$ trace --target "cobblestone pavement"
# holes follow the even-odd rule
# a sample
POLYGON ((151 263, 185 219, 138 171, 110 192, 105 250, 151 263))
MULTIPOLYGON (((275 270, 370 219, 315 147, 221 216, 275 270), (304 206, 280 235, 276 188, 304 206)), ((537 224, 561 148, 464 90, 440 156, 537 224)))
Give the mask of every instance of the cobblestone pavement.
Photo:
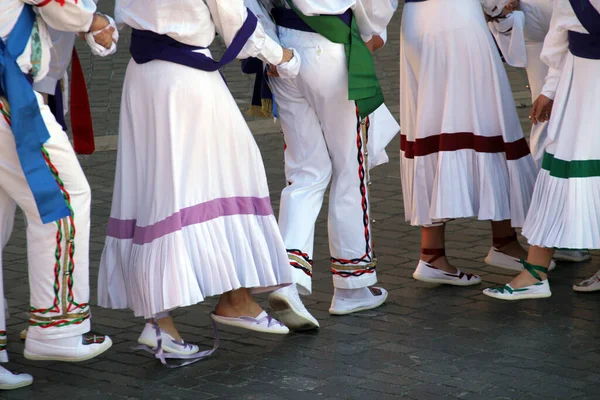
MULTIPOLYGON (((509 277, 505 271, 483 265, 483 259, 491 244, 489 224, 466 219, 449 224, 448 253, 459 266, 482 275, 484 283, 475 288, 436 287, 414 281, 411 276, 419 253, 419 231, 404 222, 399 175, 399 144, 397 139, 389 147, 391 162, 374 170, 372 205, 380 284, 391 292, 387 304, 379 309, 345 317, 331 317, 327 312, 332 292, 328 263, 326 217, 323 212, 318 222, 313 295, 304 299, 321 324, 320 331, 278 337, 225 328, 221 332, 221 348, 209 359, 181 369, 167 370, 149 356, 132 350, 144 322, 128 312, 94 308, 93 330, 111 335, 116 345, 100 358, 79 364, 28 361, 22 357, 23 343, 19 341, 19 331, 26 327, 28 302, 25 235, 21 216, 5 255, 5 286, 12 316, 7 320, 12 369, 33 374, 36 382, 29 388, 0 393, 1 399, 274 399, 571 399, 598 399, 600 392, 599 294, 579 295, 571 291, 571 284, 594 273, 600 266, 598 253, 590 263, 559 265, 552 277, 553 296, 549 300, 508 303, 485 298, 480 292, 484 287, 505 282, 509 277)), ((93 75, 89 81, 97 135, 116 135, 120 89, 127 61, 125 36, 119 54, 108 60, 91 60, 84 55, 86 70, 93 75)), ((116 152, 102 151, 82 161, 93 190, 91 256, 92 300, 110 207, 116 152)), ((263 153, 275 208, 284 183, 281 137, 271 123, 250 121, 260 134, 255 137, 263 153)), ((390 28, 390 42, 376 58, 390 108, 397 116, 399 12, 390 28)), ((213 340, 208 314, 216 303, 212 298, 203 304, 176 311, 176 320, 184 337, 208 348, 213 340)), ((226 70, 228 82, 241 107, 247 106, 252 79, 240 75, 235 65, 226 70)), ((509 70, 517 104, 525 125, 529 102, 522 71, 509 70)), ((110 1, 104 1, 105 11, 111 11, 110 1)), ((266 307, 265 296, 258 297, 266 307)))

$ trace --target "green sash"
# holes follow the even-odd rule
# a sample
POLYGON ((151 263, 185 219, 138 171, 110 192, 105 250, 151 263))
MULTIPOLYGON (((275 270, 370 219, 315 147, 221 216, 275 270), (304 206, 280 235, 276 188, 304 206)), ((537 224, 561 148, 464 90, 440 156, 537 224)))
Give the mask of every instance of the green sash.
POLYGON ((376 110, 384 101, 383 94, 376 73, 372 54, 365 44, 360 35, 354 15, 352 17, 350 28, 337 16, 322 15, 316 16, 307 16, 301 13, 293 4, 291 0, 286 0, 289 5, 304 22, 315 31, 334 43, 344 44, 348 66, 348 99, 356 102, 361 117, 364 118, 376 110))

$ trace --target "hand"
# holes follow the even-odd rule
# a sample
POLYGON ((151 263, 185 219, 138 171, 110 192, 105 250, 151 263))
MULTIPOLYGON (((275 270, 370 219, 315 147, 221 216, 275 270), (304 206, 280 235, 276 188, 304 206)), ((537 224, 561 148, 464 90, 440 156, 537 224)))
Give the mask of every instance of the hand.
POLYGON ((283 54, 281 62, 278 64, 280 65, 290 61, 293 57, 294 56, 293 51, 285 48, 283 48, 283 54))
POLYGON ((107 28, 109 29, 105 29, 98 33, 99 34, 94 35, 94 41, 101 46, 107 49, 110 49, 113 42, 113 34, 115 29, 112 27, 107 28))
POLYGON ((267 70, 267 76, 279 77, 279 74, 277 70, 277 67, 273 65, 268 65, 267 70))
POLYGON ((97 13, 95 14, 94 14, 92 23, 90 27, 90 32, 95 32, 103 30, 110 24, 110 22, 104 15, 97 13))
POLYGON ((501 16, 504 16, 514 11, 519 10, 520 6, 519 0, 511 0, 504 8, 501 14, 501 16))
POLYGON ((385 43, 382 38, 378 35, 374 35, 369 41, 365 43, 367 47, 371 52, 372 54, 377 50, 383 47, 385 43))
POLYGON ((553 104, 553 100, 543 95, 540 95, 533 104, 529 119, 531 119, 534 125, 540 122, 540 123, 548 121, 551 115, 553 104))

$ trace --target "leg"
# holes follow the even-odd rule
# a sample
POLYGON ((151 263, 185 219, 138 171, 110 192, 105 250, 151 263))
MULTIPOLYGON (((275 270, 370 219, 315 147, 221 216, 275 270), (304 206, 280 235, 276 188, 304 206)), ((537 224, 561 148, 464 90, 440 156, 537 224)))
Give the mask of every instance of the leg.
POLYGON ((445 249, 445 228, 446 224, 436 225, 438 226, 422 227, 421 230, 421 244, 422 250, 420 259, 444 271, 452 273, 456 273, 457 269, 449 264, 447 257, 445 255, 441 255, 436 259, 432 259, 433 252, 426 250, 437 249, 445 249))
POLYGON ((370 213, 368 156, 367 147, 370 130, 370 118, 361 119, 355 103, 348 100, 347 71, 345 55, 343 46, 331 44, 323 47, 324 55, 308 56, 307 67, 311 79, 302 76, 300 89, 317 113, 326 142, 329 156, 333 169, 333 176, 329 200, 329 213, 328 224, 332 274, 335 290, 329 313, 339 315, 375 308, 383 304, 388 296, 384 289, 368 287, 377 283, 376 270, 377 261, 373 247, 370 213))
POLYGON ((309 295, 312 290, 311 282, 312 274, 315 223, 322 205, 324 195, 330 180, 332 168, 322 130, 315 111, 299 91, 295 83, 274 79, 273 83, 276 102, 285 137, 285 168, 287 187, 282 191, 279 214, 279 225, 288 253, 290 265, 294 270, 294 285, 277 290, 269 296, 269 303, 279 319, 289 328, 296 331, 314 329, 319 327, 318 321, 308 312, 300 299, 298 291, 309 295))
MULTIPOLYGON (((5 298, 4 296, 2 270, 2 251, 6 245, 10 237, 13 228, 16 205, 14 201, 4 189, 0 188, 0 245, 2 246, 0 250, 0 301, 4 302, 0 307, 0 362, 4 363, 8 361, 8 356, 6 348, 7 344, 6 327, 5 298)), ((28 386, 33 382, 33 377, 28 374, 14 374, 5 368, 0 366, 0 390, 8 390, 28 386)))
POLYGON ((515 230, 511 225, 511 220, 507 220, 503 221, 491 221, 493 242, 493 246, 497 249, 508 255, 519 259, 523 259, 527 257, 527 252, 520 244, 517 239, 517 234, 515 230))
POLYGON ((71 216, 55 223, 42 224, 33 196, 22 171, 15 149, 15 144, 10 125, 4 120, 0 121, 0 142, 1 146, 0 185, 20 207, 26 215, 31 305, 30 326, 26 343, 25 356, 32 359, 79 361, 93 357, 107 350, 111 344, 110 338, 99 335, 81 337, 90 330, 88 254, 90 221, 90 188, 66 136, 38 94, 38 101, 42 115, 51 136, 40 151, 44 151, 50 167, 72 211, 71 216))
POLYGON ((331 164, 320 124, 315 111, 292 83, 279 80, 274 81, 276 103, 285 138, 285 173, 288 184, 282 191, 279 214, 279 224, 284 242, 288 251, 291 266, 295 269, 295 281, 303 294, 309 294, 312 290, 311 285, 315 224, 324 199, 324 195, 331 178, 331 164))

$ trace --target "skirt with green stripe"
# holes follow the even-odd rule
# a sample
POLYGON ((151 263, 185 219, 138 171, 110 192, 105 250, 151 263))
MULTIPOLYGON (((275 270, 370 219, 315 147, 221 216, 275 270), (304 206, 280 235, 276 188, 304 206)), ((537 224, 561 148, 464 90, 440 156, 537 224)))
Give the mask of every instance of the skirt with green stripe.
POLYGON ((532 201, 523 229, 523 235, 528 238, 529 244, 545 247, 576 249, 600 249, 600 61, 580 58, 568 54, 557 91, 548 129, 548 137, 543 145, 544 153, 542 168, 537 179, 532 201))

